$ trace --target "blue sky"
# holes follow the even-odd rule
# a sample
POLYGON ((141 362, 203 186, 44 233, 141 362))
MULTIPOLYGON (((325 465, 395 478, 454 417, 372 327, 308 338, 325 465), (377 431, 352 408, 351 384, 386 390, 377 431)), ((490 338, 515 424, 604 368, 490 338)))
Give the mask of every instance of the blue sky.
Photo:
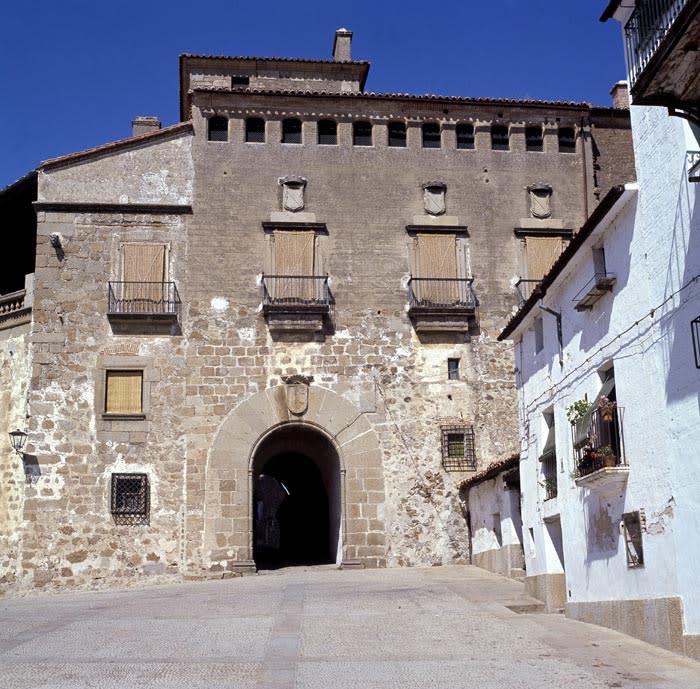
POLYGON ((605 0, 525 1, 518 0, 415 2, 389 3, 348 0, 341 2, 237 1, 199 2, 132 0, 27 0, 4 4, 0 29, 0 132, 0 188, 8 185, 46 159, 129 136, 131 119, 137 115, 158 115, 165 126, 178 121, 178 54, 183 53, 329 58, 335 29, 342 26, 353 30, 353 58, 372 62, 366 90, 454 95, 572 100, 609 105, 609 87, 624 76, 623 47, 618 22, 599 23, 598 18, 607 4, 605 0))

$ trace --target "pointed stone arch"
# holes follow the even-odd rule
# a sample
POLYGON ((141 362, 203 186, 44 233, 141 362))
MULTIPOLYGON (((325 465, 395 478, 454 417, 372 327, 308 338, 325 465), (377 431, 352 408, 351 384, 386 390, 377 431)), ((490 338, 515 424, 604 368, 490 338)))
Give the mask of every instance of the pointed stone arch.
POLYGON ((385 498, 381 449, 375 431, 363 412, 336 392, 314 385, 308 385, 308 401, 302 409, 289 393, 293 386, 279 385, 257 393, 234 408, 221 423, 207 458, 205 481, 203 539, 204 565, 214 571, 254 571, 253 550, 252 475, 256 452, 263 442, 280 428, 313 430, 326 438, 335 450, 339 462, 341 513, 340 540, 340 564, 344 566, 386 566, 384 515, 385 498))

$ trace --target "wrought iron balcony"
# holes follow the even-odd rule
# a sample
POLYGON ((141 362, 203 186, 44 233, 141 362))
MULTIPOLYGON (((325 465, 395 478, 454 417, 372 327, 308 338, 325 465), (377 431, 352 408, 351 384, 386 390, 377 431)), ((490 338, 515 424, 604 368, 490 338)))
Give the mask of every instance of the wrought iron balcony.
POLYGON ((574 476, 577 485, 595 488, 611 488, 615 490, 625 485, 629 469, 625 453, 623 425, 624 408, 616 406, 606 411, 597 408, 587 417, 584 423, 580 422, 572 427, 575 465, 574 476))
POLYGON ((108 317, 112 320, 135 320, 140 319, 174 321, 179 320, 181 301, 175 282, 109 282, 108 289, 108 317))
POLYGON ((688 0, 638 0, 635 8, 625 26, 626 47, 629 70, 630 86, 634 86, 639 76, 655 53, 662 41, 688 0))
POLYGON ((514 289, 516 294, 517 305, 519 309, 532 294, 542 281, 540 280, 519 278, 514 285, 514 289))
POLYGON ((473 278, 429 278, 411 277, 408 283, 408 312, 416 330, 426 332, 467 332, 476 322, 476 313, 478 302, 473 287, 473 278))
POLYGON ((573 300, 576 311, 583 311, 592 309, 593 305, 607 292, 611 292, 616 281, 616 275, 611 273, 603 272, 597 272, 593 277, 578 293, 573 300))
POLYGON ((328 283, 329 275, 263 275, 261 282, 263 294, 263 310, 271 330, 298 332, 320 332, 333 326, 335 302, 328 283))

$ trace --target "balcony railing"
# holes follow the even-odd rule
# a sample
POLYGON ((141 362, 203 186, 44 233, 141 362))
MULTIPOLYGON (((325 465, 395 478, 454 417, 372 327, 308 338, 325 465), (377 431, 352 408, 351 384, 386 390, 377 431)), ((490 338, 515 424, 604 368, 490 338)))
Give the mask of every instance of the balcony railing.
POLYGON ((28 321, 31 315, 31 305, 26 300, 27 291, 24 289, 0 296, 0 329, 9 328, 28 321))
POLYGON ((263 307, 321 307, 329 309, 334 302, 328 283, 328 275, 318 276, 284 275, 263 275, 262 279, 263 297, 263 307))
POLYGON ((409 310, 425 309, 472 310, 477 307, 477 300, 472 286, 473 278, 423 278, 411 277, 408 284, 409 310))
POLYGON ((109 282, 108 291, 108 316, 113 317, 169 319, 178 320, 181 306, 180 296, 174 282, 109 282))
POLYGON ((575 462, 574 478, 580 478, 606 467, 615 467, 628 466, 625 454, 623 424, 624 408, 616 406, 606 413, 599 408, 594 410, 585 428, 581 427, 580 423, 572 427, 575 462))
POLYGON ((639 76, 651 59, 668 31, 686 4, 688 0, 637 0, 636 6, 625 27, 627 58, 629 73, 630 87, 634 85, 639 76))
POLYGON ((514 285, 518 307, 522 306, 532 294, 537 287, 541 282, 541 280, 519 278, 514 285))

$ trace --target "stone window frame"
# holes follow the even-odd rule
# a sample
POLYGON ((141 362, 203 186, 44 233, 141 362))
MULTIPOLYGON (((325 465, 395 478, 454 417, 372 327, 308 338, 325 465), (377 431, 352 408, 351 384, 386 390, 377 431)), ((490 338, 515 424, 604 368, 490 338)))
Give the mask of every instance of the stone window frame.
POLYGON ((103 400, 103 406, 102 413, 103 417, 112 418, 135 418, 140 419, 144 418, 143 409, 143 369, 124 369, 106 368, 105 371, 105 392, 103 400), (121 374, 124 373, 140 373, 140 402, 139 406, 140 410, 137 412, 116 412, 107 410, 109 395, 109 380, 111 374, 121 374))
POLYGON ((476 471, 477 467, 476 448, 474 426, 470 424, 450 424, 440 426, 442 462, 443 468, 446 472, 458 471, 476 471), (462 451, 459 455, 454 453, 458 442, 462 442, 462 451), (461 436, 461 441, 457 440, 457 436, 461 436))
POLYGON ((227 143, 229 139, 229 118, 221 115, 213 115, 207 118, 207 141, 211 143, 227 143), (225 122, 226 126, 223 128, 214 130, 211 125, 216 122, 222 124, 225 122), (215 132, 222 133, 224 134, 224 138, 212 138, 215 132))
POLYGON ((149 431, 152 415, 152 386, 160 380, 159 369, 155 368, 153 357, 130 354, 112 354, 99 356, 95 377, 95 399, 94 403, 98 440, 112 440, 126 442, 145 442, 145 435, 149 431), (142 371, 142 403, 141 414, 115 414, 105 412, 106 392, 107 371, 142 371))

